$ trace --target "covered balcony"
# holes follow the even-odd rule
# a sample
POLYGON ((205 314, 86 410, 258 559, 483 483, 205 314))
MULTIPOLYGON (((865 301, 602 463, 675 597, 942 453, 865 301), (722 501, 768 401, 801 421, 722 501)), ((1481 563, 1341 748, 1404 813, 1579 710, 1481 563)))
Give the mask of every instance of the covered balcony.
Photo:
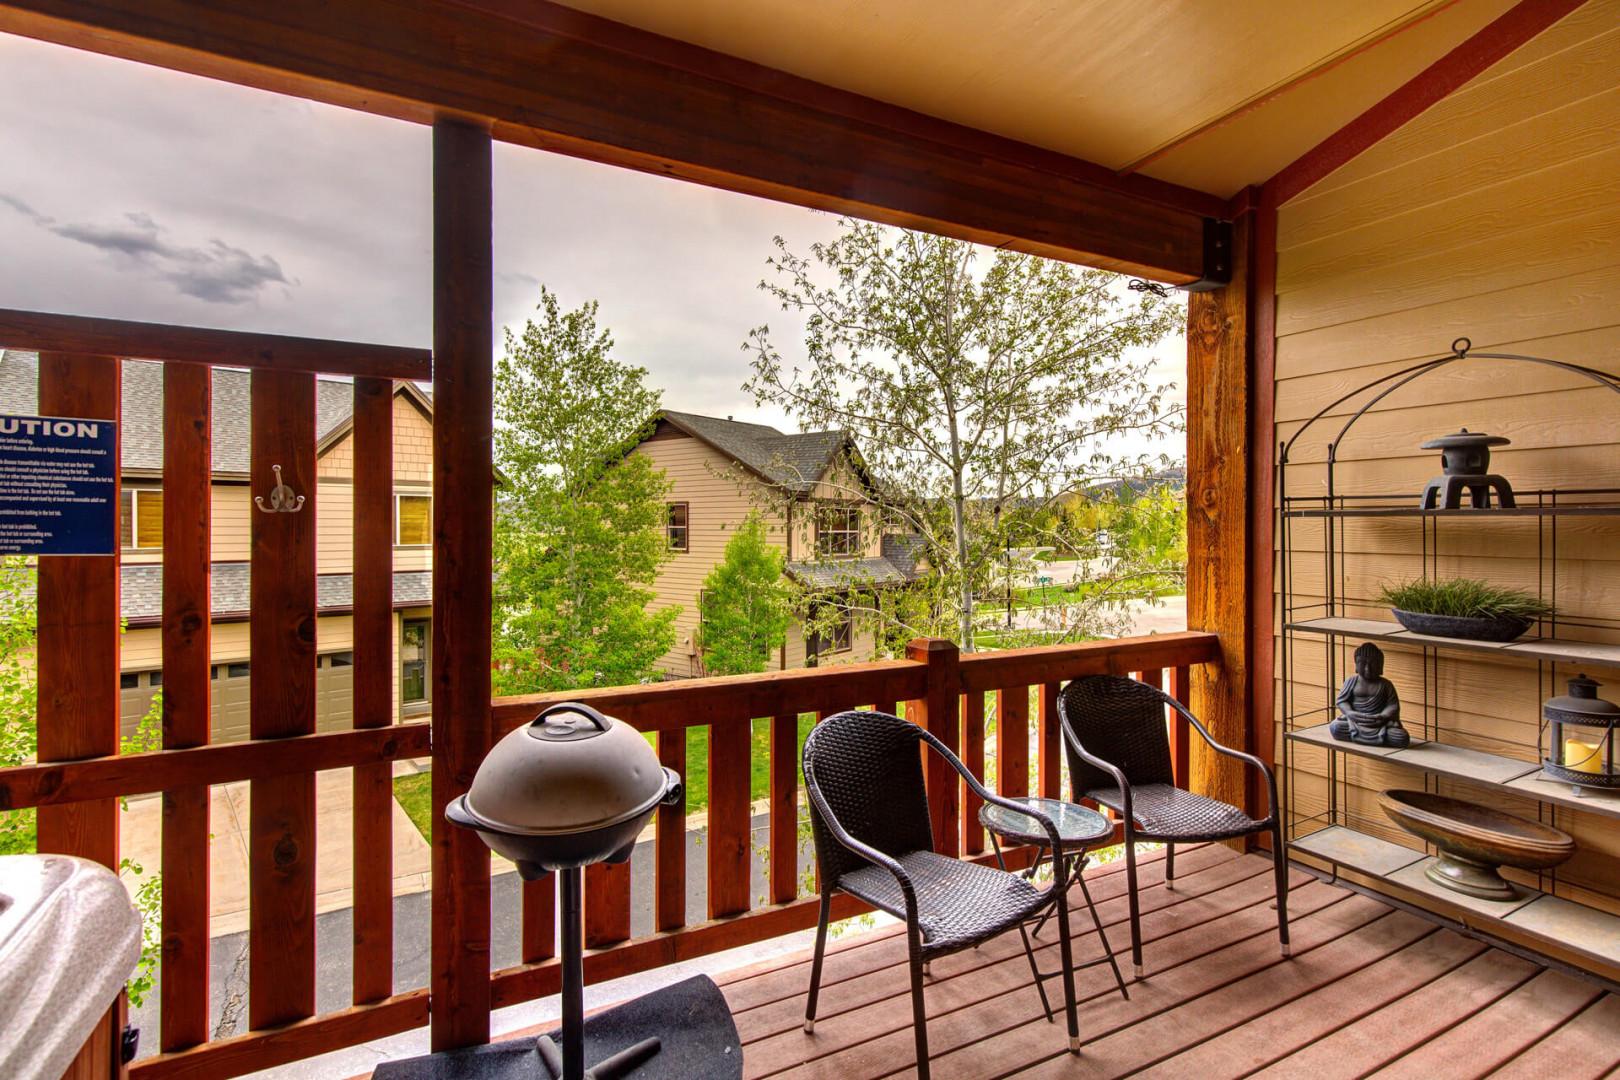
MULTIPOLYGON (((1559 772, 1540 705, 1576 673, 1620 668, 1614 532, 1620 462, 1610 398, 1620 386, 1620 166, 1620 4, 1612 0, 1458 0, 1321 10, 1264 0, 1211 7, 1040 4, 1012 9, 809 5, 357 0, 349 4, 0 1, 0 31, 432 126, 433 340, 406 348, 0 309, 0 347, 37 350, 40 415, 119 420, 122 358, 163 363, 162 750, 119 755, 119 566, 93 554, 39 558, 37 760, 0 771, 0 809, 38 808, 38 849, 119 866, 119 799, 162 794, 160 1019, 134 1063, 119 1064, 120 1002, 86 1042, 72 1076, 225 1077, 296 1065, 310 1075, 361 1075, 419 1031, 417 1051, 449 1051, 517 1037, 509 1009, 560 993, 558 888, 551 878, 497 885, 479 836, 442 820, 496 741, 557 700, 581 700, 654 736, 659 762, 684 776, 688 728, 708 727, 708 802, 699 861, 690 857, 685 806, 657 810, 648 857, 585 870, 585 980, 635 990, 706 959, 737 1025, 745 1076, 890 1077, 916 1074, 904 930, 881 921, 830 946, 814 1031, 804 1029, 810 957, 796 945, 755 963, 739 952, 815 928, 820 903, 806 846, 797 718, 860 708, 903 714, 1006 795, 1070 799, 1057 701, 1071 681, 1105 673, 1163 688, 1226 743, 1275 770, 1288 849, 1292 956, 1280 955, 1266 843, 1179 844, 1171 883, 1161 850, 1143 848, 1138 887, 1146 970, 1121 993, 1106 965, 1078 968, 1080 1054, 1048 1018, 1013 936, 932 962, 925 985, 932 1076, 1605 1076, 1620 1065, 1620 873, 1613 792, 1559 772), (963 655, 952 642, 920 638, 897 660, 516 698, 491 695, 493 145, 496 140, 1076 263, 1187 291, 1187 632, 963 655), (251 548, 251 739, 210 742, 210 481, 214 367, 251 371, 251 548), (353 728, 317 731, 316 515, 317 417, 317 375, 352 378, 355 548, 353 582, 353 728), (393 409, 397 382, 432 383, 432 718, 395 715, 393 409), (1380 810, 1383 788, 1461 797, 1569 835, 1577 851, 1565 864, 1507 871, 1506 901, 1458 893, 1427 873, 1441 853, 1380 810), (210 800, 220 785, 244 785, 248 916, 243 1034, 218 1034, 210 921, 210 800), (1537 599, 1530 638, 1490 645, 1404 631, 1378 597, 1384 585, 1452 576, 1511 583, 1537 599), (433 765, 427 985, 402 986, 393 854, 393 765, 424 758, 433 765), (1417 500, 1438 462, 1419 442, 1467 426, 1512 436, 1494 460, 1520 501, 1431 508, 1417 500), (1356 648, 1384 646, 1411 745, 1335 738, 1340 683, 1360 678, 1356 648), (346 931, 317 939, 317 849, 339 841, 353 854, 346 931), (323 837, 316 778, 348 786, 353 817, 323 837), (766 825, 750 802, 757 725, 768 727, 766 825), (316 950, 345 952, 351 986, 321 986, 316 950), (492 889, 520 892, 511 926, 492 918, 492 889), (632 896, 651 896, 651 927, 634 925, 632 896), (1455 381, 1408 383, 1439 359, 1455 381)), ((1264 817, 1266 784, 1166 712, 1174 784, 1264 817)), ((925 794, 936 853, 995 865, 974 791, 931 756, 925 794)), ((1087 868, 1101 931, 1081 904, 1070 912, 1078 965, 1130 946, 1122 861, 1087 868)), ((1058 934, 1044 929, 1033 951, 1055 965, 1058 934)), ((833 919, 871 911, 840 892, 833 919)), ((1017 871, 1035 856, 1018 845, 999 853, 1017 871)))

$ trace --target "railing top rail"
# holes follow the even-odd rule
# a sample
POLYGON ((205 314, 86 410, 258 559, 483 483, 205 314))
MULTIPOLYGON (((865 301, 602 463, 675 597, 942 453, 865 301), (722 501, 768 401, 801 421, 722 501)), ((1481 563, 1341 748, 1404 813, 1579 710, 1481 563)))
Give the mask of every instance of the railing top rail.
POLYGON ((247 332, 231 331, 0 308, 0 346, 44 351, 206 364, 219 366, 424 381, 432 378, 432 350, 247 332))
POLYGON ((1128 674, 1135 671, 1176 667, 1213 661, 1219 658, 1219 640, 1216 634, 1198 631, 1183 631, 1146 636, 1024 648, 962 655, 959 664, 962 691, 985 691, 1014 686, 1042 684, 1096 674, 1128 674))

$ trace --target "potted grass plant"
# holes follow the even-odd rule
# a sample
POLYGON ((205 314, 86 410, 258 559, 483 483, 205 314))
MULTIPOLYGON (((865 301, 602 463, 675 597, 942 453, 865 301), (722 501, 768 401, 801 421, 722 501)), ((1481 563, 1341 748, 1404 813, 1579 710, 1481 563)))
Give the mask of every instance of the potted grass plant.
POLYGON ((1383 587, 1379 601, 1389 605, 1396 620, 1412 633, 1479 641, 1505 642, 1517 639, 1537 620, 1552 613, 1552 606, 1530 593, 1476 579, 1459 578, 1441 581, 1421 580, 1383 587))

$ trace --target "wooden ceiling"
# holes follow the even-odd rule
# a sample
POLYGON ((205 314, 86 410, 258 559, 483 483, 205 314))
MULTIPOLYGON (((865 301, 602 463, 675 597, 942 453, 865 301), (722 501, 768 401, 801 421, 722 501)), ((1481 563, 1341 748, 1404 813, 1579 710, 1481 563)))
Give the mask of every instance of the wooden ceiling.
POLYGON ((1138 172, 1223 197, 1266 179, 1513 6, 1513 0, 1362 0, 1349 4, 1305 3, 1291 0, 1015 0, 814 0, 561 0, 567 6, 936 117, 1094 162, 1120 172, 1138 172))

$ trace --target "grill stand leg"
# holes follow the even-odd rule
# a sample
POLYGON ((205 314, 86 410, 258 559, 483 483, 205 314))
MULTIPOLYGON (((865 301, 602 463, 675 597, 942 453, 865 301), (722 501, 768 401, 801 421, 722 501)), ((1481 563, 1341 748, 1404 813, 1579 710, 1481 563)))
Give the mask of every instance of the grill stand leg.
POLYGON ((537 1052, 553 1080, 615 1080, 634 1070, 659 1050, 662 1044, 657 1037, 646 1039, 610 1056, 588 1071, 584 1066, 582 883, 582 869, 575 867, 557 871, 560 891, 562 928, 561 1051, 550 1037, 542 1036, 536 1043, 537 1052))

